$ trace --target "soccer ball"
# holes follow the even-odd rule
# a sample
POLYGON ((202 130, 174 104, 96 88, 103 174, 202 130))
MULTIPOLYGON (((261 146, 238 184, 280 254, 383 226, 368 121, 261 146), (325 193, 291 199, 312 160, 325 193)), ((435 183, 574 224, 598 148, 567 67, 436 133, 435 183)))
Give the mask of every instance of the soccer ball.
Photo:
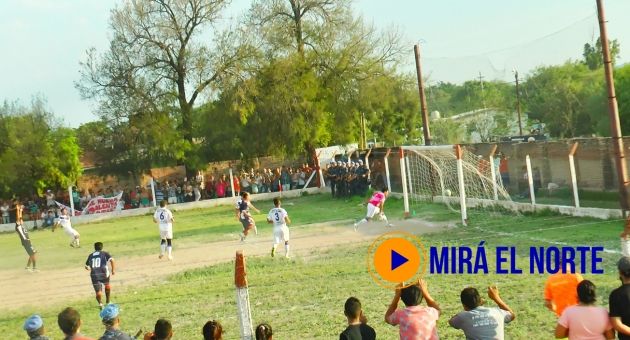
POLYGON ((445 191, 445 195, 450 196, 452 195, 450 194, 452 194, 450 189, 446 189, 445 191))

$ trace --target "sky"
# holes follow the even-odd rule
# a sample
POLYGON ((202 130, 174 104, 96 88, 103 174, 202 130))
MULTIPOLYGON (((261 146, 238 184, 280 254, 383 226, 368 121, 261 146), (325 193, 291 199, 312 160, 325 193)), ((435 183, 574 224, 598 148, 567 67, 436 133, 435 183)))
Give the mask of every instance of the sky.
MULTIPOLYGON (((460 82, 480 77, 485 80, 513 81, 513 70, 518 70, 521 79, 538 66, 559 64, 569 59, 580 59, 584 43, 594 41, 599 35, 595 0, 538 0, 516 1, 494 0, 477 1, 461 0, 422 1, 418 0, 354 0, 353 7, 364 19, 382 29, 398 28, 409 47, 409 57, 402 60, 402 69, 411 73, 414 69, 413 44, 421 43, 423 74, 431 85, 439 81, 460 82)), ((28 104, 34 96, 41 96, 47 99, 49 109, 68 126, 75 127, 83 123, 97 119, 93 113, 98 103, 81 99, 73 83, 79 79, 79 62, 85 59, 85 51, 93 46, 100 51, 107 50, 109 34, 109 12, 116 4, 126 0, 0 0, 0 101, 8 100, 28 104)), ((618 39, 622 48, 618 64, 630 62, 630 21, 626 18, 630 10, 630 0, 605 0, 609 37, 618 39)), ((236 17, 249 8, 250 0, 233 0, 225 16, 236 17)))

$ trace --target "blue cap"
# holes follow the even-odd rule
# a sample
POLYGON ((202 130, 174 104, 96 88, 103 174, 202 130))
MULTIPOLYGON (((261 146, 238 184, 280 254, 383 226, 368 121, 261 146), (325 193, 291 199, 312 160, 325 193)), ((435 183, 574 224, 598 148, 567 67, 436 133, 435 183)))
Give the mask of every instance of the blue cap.
POLYGON ((43 321, 42 319, 39 315, 35 314, 26 319, 26 320, 23 326, 23 329, 28 332, 33 332, 39 330, 42 326, 43 328, 43 321))
POLYGON ((114 320, 119 314, 119 306, 116 304, 108 304, 101 310, 100 315, 101 319, 106 320, 114 320))

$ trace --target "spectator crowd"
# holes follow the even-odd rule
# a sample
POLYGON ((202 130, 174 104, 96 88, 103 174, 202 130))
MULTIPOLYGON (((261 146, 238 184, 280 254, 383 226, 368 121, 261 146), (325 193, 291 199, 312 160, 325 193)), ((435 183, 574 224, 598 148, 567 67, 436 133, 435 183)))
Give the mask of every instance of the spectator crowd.
MULTIPOLYGON (((305 163, 300 166, 283 166, 275 168, 267 168, 243 170, 233 173, 233 183, 230 183, 230 178, 227 172, 216 169, 205 174, 200 170, 194 177, 170 178, 154 181, 154 190, 156 203, 166 199, 169 204, 174 204, 226 197, 238 197, 243 190, 253 194, 293 190, 317 186, 319 180, 314 168, 305 163)), ((53 226, 55 218, 59 216, 60 209, 55 201, 67 206, 71 206, 71 200, 75 209, 81 211, 86 207, 92 198, 100 197, 109 198, 121 195, 120 208, 125 209, 133 209, 153 206, 153 192, 150 184, 132 187, 126 186, 116 187, 112 186, 93 188, 81 188, 73 187, 71 193, 66 189, 53 190, 49 189, 42 196, 34 195, 27 199, 16 198, 0 200, 0 213, 2 217, 2 223, 15 223, 15 211, 18 203, 25 206, 25 220, 33 221, 35 229, 53 226)))
MULTIPOLYGON (((617 331, 620 340, 630 339, 630 257, 622 256, 616 264, 622 285, 609 294, 609 310, 596 305, 596 286, 592 281, 582 279, 580 275, 560 272, 549 277, 544 290, 544 305, 558 316, 555 330, 548 330, 549 335, 554 334, 555 338, 582 339, 614 339, 617 331)), ((444 311, 430 293, 426 281, 419 280, 415 283, 404 287, 401 283, 396 289, 392 300, 384 315, 385 323, 397 327, 400 339, 438 339, 437 323, 444 311)), ((502 298, 496 286, 489 286, 486 295, 497 307, 486 304, 478 290, 473 287, 464 288, 458 295, 463 309, 455 313, 448 321, 448 325, 462 332, 462 339, 505 339, 504 326, 516 320, 516 313, 502 298)), ((345 301, 343 313, 347 320, 347 326, 339 335, 339 340, 376 340, 376 331, 369 325, 359 299, 351 297, 345 301)), ((135 339, 142 334, 142 329, 132 336, 120 330, 120 310, 117 304, 109 304, 99 312, 105 332, 98 340, 116 339, 121 340, 135 339)), ((57 323, 67 339, 81 340, 92 339, 81 335, 81 321, 79 312, 69 306, 59 313, 57 323)), ((158 319, 153 330, 144 334, 144 340, 170 340, 175 330, 167 319, 158 319)), ((30 339, 47 340, 43 319, 38 315, 32 315, 25 322, 23 327, 30 339)), ((201 336, 206 340, 223 339, 223 328, 218 320, 210 320, 200 327, 201 336)), ((272 326, 262 322, 254 330, 256 340, 268 340, 273 338, 272 326)))

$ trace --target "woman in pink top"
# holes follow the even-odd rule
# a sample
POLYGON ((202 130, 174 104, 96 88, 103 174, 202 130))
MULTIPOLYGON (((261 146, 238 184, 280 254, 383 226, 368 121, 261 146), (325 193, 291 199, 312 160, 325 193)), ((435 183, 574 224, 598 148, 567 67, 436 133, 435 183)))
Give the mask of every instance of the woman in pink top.
POLYGON ((606 309, 595 305, 596 299, 596 287, 590 280, 583 280, 578 284, 577 289, 579 304, 566 308, 560 317, 555 332, 555 337, 558 339, 567 337, 571 340, 575 339, 586 340, 595 340, 614 339, 615 335, 610 322, 608 313, 606 309))
POLYGON ((380 219, 385 221, 387 227, 392 227, 392 224, 389 223, 384 213, 384 203, 389 193, 388 187, 384 187, 381 191, 376 191, 368 201, 367 208, 367 213, 365 217, 359 221, 354 224, 354 230, 357 231, 360 224, 369 222, 373 218, 375 214, 379 214, 380 219))

